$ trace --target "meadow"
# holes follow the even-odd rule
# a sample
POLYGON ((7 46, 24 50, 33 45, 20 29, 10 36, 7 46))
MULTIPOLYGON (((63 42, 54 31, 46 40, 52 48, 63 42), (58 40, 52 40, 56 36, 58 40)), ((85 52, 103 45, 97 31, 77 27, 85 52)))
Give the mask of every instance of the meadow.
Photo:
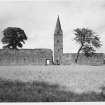
POLYGON ((6 101, 15 102, 33 101, 36 102, 48 102, 75 101, 103 101, 105 100, 105 96, 103 93, 105 89, 105 66, 89 66, 81 65, 59 66, 35 66, 30 65, 26 66, 0 66, 0 101, 3 102, 3 101, 8 102, 6 101))

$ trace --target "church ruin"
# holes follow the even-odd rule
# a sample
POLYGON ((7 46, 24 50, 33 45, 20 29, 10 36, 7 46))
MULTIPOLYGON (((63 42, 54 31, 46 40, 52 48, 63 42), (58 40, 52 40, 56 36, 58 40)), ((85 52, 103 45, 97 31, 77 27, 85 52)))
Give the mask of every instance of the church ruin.
MULTIPOLYGON (((56 25, 54 35, 54 52, 50 49, 21 49, 17 50, 7 49, 1 49, 0 52, 0 65, 53 65, 51 64, 58 65, 69 65, 73 63, 75 63, 75 61, 76 53, 63 53, 63 32, 61 26, 59 16, 56 23, 56 25)), ((105 54, 101 53, 97 53, 97 54, 91 57, 86 57, 82 54, 80 54, 80 56, 78 60, 78 64, 95 65, 100 65, 104 64, 104 62, 105 54)))
MULTIPOLYGON (((54 64, 61 65, 59 64, 64 65, 69 65, 73 63, 75 63, 76 53, 63 53, 63 32, 61 26, 59 17, 58 17, 55 30, 54 35, 54 64)), ((88 65, 86 64, 91 65, 100 65, 104 63, 105 54, 101 53, 97 53, 97 54, 91 57, 87 57, 83 55, 85 54, 80 54, 78 61, 78 64, 84 64, 88 65)))
POLYGON ((50 66, 53 62, 52 50, 48 49, 28 49, 14 50, 10 49, 12 50, 8 49, 10 50, 6 49, 2 49, 1 51, 0 49, 0 65, 45 65, 50 64, 50 66))

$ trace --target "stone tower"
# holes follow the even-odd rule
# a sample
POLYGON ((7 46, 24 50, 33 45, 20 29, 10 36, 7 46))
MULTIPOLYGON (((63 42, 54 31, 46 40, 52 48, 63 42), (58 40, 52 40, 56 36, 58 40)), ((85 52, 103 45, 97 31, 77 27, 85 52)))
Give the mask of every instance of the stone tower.
POLYGON ((61 58, 63 54, 63 33, 61 27, 59 16, 58 16, 56 24, 56 26, 54 34, 54 64, 59 65, 61 64, 61 58))

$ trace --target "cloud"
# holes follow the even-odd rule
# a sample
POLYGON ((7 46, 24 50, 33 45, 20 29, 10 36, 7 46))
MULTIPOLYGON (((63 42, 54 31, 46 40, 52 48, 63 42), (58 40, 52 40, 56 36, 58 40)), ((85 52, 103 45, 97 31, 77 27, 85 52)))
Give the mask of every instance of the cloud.
MULTIPOLYGON (((101 36, 102 41, 104 41, 105 39, 104 33, 105 27, 105 1, 103 0, 65 0, 61 1, 57 0, 53 1, 40 1, 36 0, 38 1, 8 1, 2 2, 0 0, 0 15, 1 13, 0 20, 0 31, 9 26, 15 26, 20 27, 25 30, 26 33, 28 37, 28 41, 27 42, 25 46, 24 44, 24 48, 30 48, 28 47, 35 48, 42 47, 49 48, 53 49, 53 38, 54 30, 57 18, 57 15, 60 15, 60 18, 63 31, 64 35, 64 52, 73 52, 77 51, 77 49, 78 45, 73 41, 74 35, 73 29, 77 28, 78 27, 87 27, 91 29, 101 36)), ((100 51, 104 52, 105 50, 105 43, 100 51)))

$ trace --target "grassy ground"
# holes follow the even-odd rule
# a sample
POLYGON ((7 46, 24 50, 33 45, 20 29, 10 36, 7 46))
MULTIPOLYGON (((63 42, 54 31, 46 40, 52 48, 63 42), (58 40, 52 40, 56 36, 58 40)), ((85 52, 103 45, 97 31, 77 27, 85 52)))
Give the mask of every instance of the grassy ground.
POLYGON ((78 92, 80 92, 78 93, 91 91, 100 92, 100 87, 104 85, 105 85, 105 66, 83 66, 75 65, 71 65, 69 66, 0 66, 0 78, 15 80, 19 80, 24 82, 37 81, 43 81, 52 84, 57 84, 66 89, 70 91, 78 92))
POLYGON ((0 83, 0 102, 78 102, 85 101, 83 102, 98 101, 105 101, 105 96, 101 95, 103 94, 93 92, 89 93, 85 93, 79 94, 68 91, 66 91, 60 90, 58 85, 49 85, 48 83, 42 82, 24 82, 14 81, 2 80, 1 78, 0 83))
POLYGON ((28 101, 35 102, 55 102, 74 101, 72 102, 79 101, 105 101, 105 95, 104 95, 101 93, 102 89, 105 90, 105 66, 86 66, 72 65, 70 66, 0 66, 0 101, 3 102, 3 101, 6 102, 8 101, 13 102, 24 102, 28 101))

